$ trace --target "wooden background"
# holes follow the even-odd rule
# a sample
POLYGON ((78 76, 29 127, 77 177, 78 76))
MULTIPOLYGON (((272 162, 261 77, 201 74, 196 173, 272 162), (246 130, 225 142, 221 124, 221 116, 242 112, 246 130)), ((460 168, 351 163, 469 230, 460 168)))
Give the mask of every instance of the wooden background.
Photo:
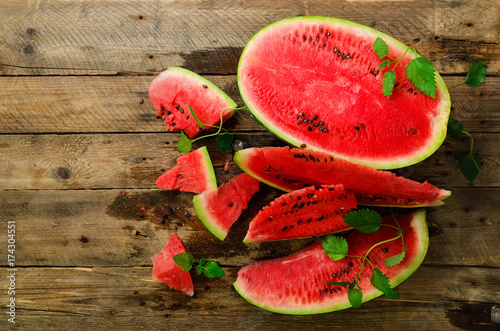
MULTIPOLYGON (((500 92, 499 5, 495 0, 467 1, 463 0, 387 1, 362 0, 330 1, 274 1, 74 0, 1 0, 0 5, 0 262, 0 327, 13 326, 28 329, 86 329, 145 328, 170 329, 322 329, 499 330, 490 313, 500 308, 499 185, 500 92), (474 137, 474 150, 484 158, 483 169, 473 184, 468 183, 456 167, 458 155, 469 151, 468 138, 447 139, 435 154, 417 165, 397 170, 398 174, 454 191, 444 206, 427 209, 431 235, 429 251, 420 269, 397 289, 400 300, 380 298, 354 309, 315 316, 285 316, 264 311, 244 301, 231 286, 240 267, 257 260, 290 254, 310 243, 310 239, 287 242, 244 245, 242 241, 250 218, 278 192, 263 185, 224 243, 213 237, 198 220, 191 205, 192 193, 160 192, 154 185, 155 178, 176 164, 178 133, 165 133, 146 96, 152 78, 170 65, 181 66, 206 76, 242 105, 235 80, 240 53, 251 36, 266 25, 289 16, 320 15, 344 18, 374 27, 419 50, 421 54, 432 61, 449 86, 463 80, 469 63, 484 59, 488 66, 486 82, 477 88, 462 86, 451 89, 452 113, 474 137), (208 280, 193 274, 196 295, 195 299, 167 288, 164 284, 140 280, 151 276, 151 256, 161 248, 171 232, 176 231, 197 260, 203 255, 220 263, 227 275, 219 280, 208 280), (7 221, 16 221, 16 325, 7 322, 7 221)), ((226 125, 246 147, 282 144, 249 117, 248 111, 240 111, 226 125)), ((241 171, 232 161, 233 150, 221 152, 211 140, 202 140, 193 147, 207 143, 220 184, 241 171), (224 172, 225 160, 230 160, 230 171, 224 172)))

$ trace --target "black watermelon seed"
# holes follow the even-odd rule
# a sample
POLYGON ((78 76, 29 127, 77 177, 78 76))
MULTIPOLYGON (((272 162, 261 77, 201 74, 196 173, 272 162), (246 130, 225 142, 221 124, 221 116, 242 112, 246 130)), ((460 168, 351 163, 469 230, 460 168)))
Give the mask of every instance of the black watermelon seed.
POLYGON ((308 201, 306 204, 308 207, 311 203, 311 201, 308 201))
POLYGON ((370 72, 370 73, 374 74, 375 69, 373 67, 370 72))
POLYGON ((319 41, 320 39, 320 37, 318 35, 316 38, 316 41, 319 41))
POLYGON ((317 120, 318 116, 316 115, 313 116, 313 121, 317 120))
POLYGON ((327 133, 329 130, 325 128, 323 130, 324 133, 327 133))
POLYGON ((292 207, 294 209, 298 207, 299 206, 295 203, 292 207))
POLYGON ((303 122, 301 119, 297 124, 297 125, 301 125, 303 122))
POLYGON ((414 92, 414 95, 417 95, 417 92, 414 92))
POLYGON ((308 126, 308 131, 312 131, 313 130, 311 126, 308 126))
POLYGON ((337 57, 340 57, 341 56, 341 52, 339 50, 337 53, 337 57))
POLYGON ((319 121, 318 125, 319 124, 320 125, 324 125, 324 122, 323 121, 319 121))
POLYGON ((413 92, 413 88, 411 88, 407 91, 412 92, 413 92))
POLYGON ((360 129, 360 127, 358 126, 354 126, 355 130, 359 131, 360 129))
POLYGON ((305 117, 305 113, 303 113, 302 112, 301 117, 305 117))
POLYGON ((324 218, 324 216, 320 216, 317 220, 318 221, 322 221, 324 218))
POLYGON ((273 219, 273 217, 271 216, 267 219, 270 221, 274 220, 273 219))
POLYGON ((345 268, 345 272, 348 273, 350 272, 350 268, 345 268))
POLYGON ((232 207, 234 205, 233 202, 232 202, 228 204, 228 207, 232 207))
POLYGON ((347 54, 346 57, 346 59, 349 59, 350 58, 350 54, 347 54))
POLYGON ((186 118, 188 120, 190 118, 189 114, 186 118))
POLYGON ((294 228, 293 227, 293 225, 290 225, 290 229, 294 228))
POLYGON ((299 146, 302 148, 306 148, 306 143, 305 145, 304 143, 299 146))
POLYGON ((336 273, 332 273, 333 278, 337 278, 337 274, 336 273))
POLYGON ((184 111, 181 107, 179 110, 180 113, 184 113, 184 111))
POLYGON ((303 156, 300 154, 294 154, 294 157, 296 158, 300 158, 303 156))
POLYGON ((300 201, 302 197, 300 195, 299 197, 298 195, 297 200, 300 201))
POLYGON ((365 124, 361 123, 360 126, 361 128, 365 128, 365 124))
POLYGON ((353 262, 351 261, 349 261, 348 264, 350 267, 353 267, 353 262))
POLYGON ((311 218, 307 220, 307 223, 310 223, 312 220, 312 218, 311 218))
POLYGON ((164 105, 160 105, 160 108, 163 112, 165 109, 164 105))
POLYGON ((341 268, 341 272, 344 273, 345 273, 345 268, 341 268))
POLYGON ((305 203, 303 201, 298 207, 298 209, 300 209, 304 207, 305 203))
POLYGON ((394 85, 394 89, 395 88, 401 84, 399 83, 397 83, 394 85))
POLYGON ((180 106, 178 105, 175 106, 176 109, 180 109, 180 106))
POLYGON ((286 203, 282 203, 281 206, 284 206, 288 203, 284 202, 286 203))
POLYGON ((417 132, 416 128, 415 130, 414 128, 412 131, 413 134, 416 134, 417 132))
POLYGON ((171 115, 171 112, 169 111, 166 112, 167 115, 171 115))
POLYGON ((385 253, 389 251, 389 249, 388 248, 384 248, 381 250, 385 253))
POLYGON ((208 86, 204 84, 202 86, 205 90, 206 88, 207 90, 208 86))
POLYGON ((331 34, 330 32, 327 32, 326 35, 327 36, 329 37, 331 34))
POLYGON ((309 193, 305 196, 307 196, 307 198, 312 198, 314 195, 311 193, 309 193))
POLYGON ((287 230, 288 227, 286 226, 281 230, 283 231, 287 230))
POLYGON ((336 189, 332 187, 327 190, 331 191, 334 191, 336 189))
POLYGON ((343 52, 342 57, 343 61, 345 58, 345 54, 343 52))
POLYGON ((299 219, 297 222, 297 224, 300 224, 302 221, 302 219, 299 219))
POLYGON ((318 123, 314 123, 313 125, 314 127, 318 127, 320 125, 318 123))
POLYGON ((324 292, 322 289, 320 292, 320 296, 321 296, 325 293, 324 292))
POLYGON ((334 48, 334 53, 337 53, 337 47, 334 48))
POLYGON ((171 126, 174 126, 172 127, 176 126, 176 123, 171 123, 171 126))
POLYGON ((339 277, 343 276, 341 275, 343 274, 339 271, 337 275, 339 277))

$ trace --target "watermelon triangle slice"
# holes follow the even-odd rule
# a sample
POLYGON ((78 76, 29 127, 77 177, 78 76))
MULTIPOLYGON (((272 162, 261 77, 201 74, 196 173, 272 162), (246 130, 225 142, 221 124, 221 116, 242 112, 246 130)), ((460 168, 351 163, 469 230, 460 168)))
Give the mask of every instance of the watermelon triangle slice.
POLYGON ((153 265, 152 276, 153 279, 164 283, 168 286, 172 288, 183 292, 190 296, 194 296, 194 287, 190 273, 181 269, 174 261, 173 256, 182 253, 187 253, 181 239, 174 232, 168 239, 161 251, 152 256, 152 261, 153 265))
POLYGON ((194 196, 193 203, 195 210, 200 220, 207 228, 214 235, 221 240, 224 240, 233 224, 240 216, 243 210, 247 208, 248 202, 251 198, 259 189, 259 181, 245 173, 243 173, 231 179, 229 182, 215 189, 209 189, 198 195, 194 196))
POLYGON ((166 173, 158 177, 156 181, 156 184, 158 188, 166 190, 179 190, 183 192, 187 192, 200 193, 206 190, 216 188, 217 184, 215 175, 211 160, 205 145, 203 147, 177 158, 177 165, 166 173))

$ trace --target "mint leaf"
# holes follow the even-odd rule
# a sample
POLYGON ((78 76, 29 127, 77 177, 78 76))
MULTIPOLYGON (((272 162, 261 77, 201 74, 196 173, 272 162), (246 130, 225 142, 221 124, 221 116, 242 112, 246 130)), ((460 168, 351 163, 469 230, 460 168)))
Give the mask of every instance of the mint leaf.
POLYGON ((221 150, 225 152, 226 151, 230 148, 234 140, 234 133, 225 132, 219 134, 215 137, 215 141, 217 145, 221 148, 221 150))
POLYGON ((476 87, 480 85, 480 83, 484 82, 485 77, 486 73, 486 65, 485 61, 479 61, 471 64, 468 69, 467 76, 465 82, 468 86, 472 87, 476 87))
POLYGON ((348 293, 348 299, 353 308, 357 309, 360 308, 362 301, 363 295, 361 291, 361 290, 353 288, 349 288, 348 293))
POLYGON ((403 252, 400 253, 385 259, 384 261, 386 266, 388 267, 392 267, 402 262, 405 256, 405 253, 408 247, 409 246, 405 245, 403 252))
POLYGON ((391 64, 392 63, 388 60, 385 60, 381 62, 378 67, 381 69, 387 66, 390 66, 391 64))
POLYGON ((387 71, 384 76, 382 90, 384 95, 388 98, 391 96, 393 91, 396 79, 396 73, 393 71, 387 71))
POLYGON ((345 287, 349 286, 353 283, 347 282, 335 282, 327 281, 327 282, 329 285, 345 287))
POLYGON ((203 272, 203 266, 199 264, 198 264, 196 268, 196 275, 201 275, 203 272))
POLYGON ((382 292, 388 297, 390 298, 397 299, 398 297, 397 293, 390 287, 389 280, 387 276, 382 273, 380 269, 376 268, 375 268, 370 280, 371 284, 376 288, 382 292))
POLYGON ((406 75, 408 79, 412 82, 415 88, 416 88, 426 95, 435 98, 436 90, 436 85, 435 81, 434 76, 435 69, 431 62, 427 59, 423 57, 417 57, 408 64, 406 68, 406 75))
POLYGON ((204 124, 204 123, 201 122, 196 115, 193 109, 189 104, 188 107, 190 111, 191 114, 196 121, 200 129, 203 128, 204 124))
POLYGON ((181 131, 181 138, 178 143, 178 145, 177 147, 179 151, 185 153, 190 152, 192 147, 192 143, 191 141, 184 132, 185 131, 181 131))
POLYGON ((343 259, 347 254, 348 250, 348 246, 347 242, 344 238, 331 235, 327 235, 322 238, 322 246, 325 252, 332 260, 337 261, 343 259))
POLYGON ((188 253, 180 253, 173 256, 174 261, 182 270, 186 271, 190 271, 192 267, 194 260, 194 256, 188 253))
POLYGON ((451 137, 455 139, 460 138, 458 137, 462 134, 463 128, 463 126, 461 122, 451 117, 449 117, 447 128, 447 134, 451 137))
POLYGON ((469 182, 473 182, 473 181, 479 173, 482 163, 482 158, 478 156, 471 153, 467 153, 469 154, 464 154, 459 157, 458 162, 458 166, 466 178, 469 182))
POLYGON ((223 271, 218 264, 214 261, 208 261, 203 268, 203 274, 208 278, 218 278, 223 276, 224 275, 223 271))
POLYGON ((203 266, 206 262, 205 258, 203 257, 205 256, 202 256, 199 262, 199 265, 203 266))
POLYGON ((372 210, 368 209, 362 209, 352 212, 348 213, 343 219, 346 224, 355 229, 364 233, 371 233, 377 231, 381 224, 381 218, 380 214, 372 210))
POLYGON ((373 44, 373 49, 377 56, 381 59, 387 56, 389 48, 385 41, 379 37, 378 36, 373 44))

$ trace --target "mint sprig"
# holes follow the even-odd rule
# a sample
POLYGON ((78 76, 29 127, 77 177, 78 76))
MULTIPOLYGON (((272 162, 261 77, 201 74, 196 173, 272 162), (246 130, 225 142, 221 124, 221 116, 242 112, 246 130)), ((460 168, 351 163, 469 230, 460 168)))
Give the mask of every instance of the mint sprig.
POLYGON ((405 253, 408 247, 404 245, 403 231, 398 222, 391 209, 391 213, 395 222, 396 226, 387 224, 381 224, 381 216, 377 212, 367 209, 352 212, 344 216, 344 221, 355 229, 365 233, 371 233, 379 229, 380 226, 385 226, 393 228, 397 231, 397 236, 377 243, 370 247, 367 251, 364 256, 358 256, 348 255, 348 243, 342 238, 329 235, 322 238, 322 245, 325 252, 332 260, 339 261, 345 257, 358 258, 363 259, 360 270, 356 277, 351 281, 343 281, 339 282, 327 281, 328 285, 345 287, 348 289, 347 293, 348 299, 353 308, 360 308, 363 298, 362 288, 358 284, 365 265, 367 261, 372 266, 373 272, 370 279, 372 285, 390 298, 398 298, 397 293, 391 288, 389 278, 379 269, 374 266, 368 257, 371 251, 378 246, 401 238, 402 244, 402 252, 392 256, 384 260, 386 267, 392 267, 404 261, 405 253))
POLYGON ((448 123, 447 132, 449 136, 455 139, 459 138, 463 134, 467 135, 470 139, 470 148, 468 153, 463 154, 459 156, 457 165, 466 179, 472 183, 479 173, 481 169, 482 163, 482 159, 480 156, 473 154, 473 138, 471 134, 463 129, 463 126, 461 122, 451 117, 450 116, 448 123))
POLYGON ((463 81, 457 84, 451 86, 448 88, 452 88, 460 85, 465 84, 471 87, 477 87, 481 84, 480 83, 484 82, 486 74, 486 65, 485 61, 478 61, 471 64, 468 69, 466 79, 463 81))
MULTIPOLYGON (((206 278, 218 278, 224 275, 223 271, 218 264, 214 261, 206 261, 204 257, 202 256, 198 264, 196 264, 196 274, 199 275, 203 274, 206 278)), ((180 253, 173 256, 174 261, 182 270, 186 271, 190 271, 195 264, 193 255, 188 253, 180 253)))

